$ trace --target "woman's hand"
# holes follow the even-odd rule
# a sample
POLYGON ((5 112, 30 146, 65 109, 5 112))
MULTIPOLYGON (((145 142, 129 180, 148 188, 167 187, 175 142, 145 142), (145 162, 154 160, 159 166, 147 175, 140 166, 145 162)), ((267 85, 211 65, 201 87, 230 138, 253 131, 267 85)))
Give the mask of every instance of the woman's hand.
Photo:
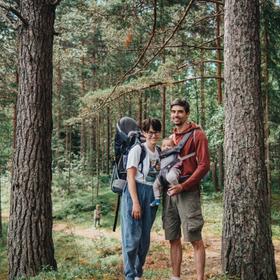
POLYGON ((141 207, 139 203, 133 203, 132 210, 132 217, 137 220, 141 219, 141 211, 142 213, 141 207))

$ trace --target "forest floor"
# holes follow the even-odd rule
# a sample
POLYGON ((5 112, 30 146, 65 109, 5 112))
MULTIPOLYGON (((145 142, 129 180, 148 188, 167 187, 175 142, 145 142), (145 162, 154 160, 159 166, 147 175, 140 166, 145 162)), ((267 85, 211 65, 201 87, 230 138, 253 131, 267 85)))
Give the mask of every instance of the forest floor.
MULTIPOLYGON (((77 236, 87 238, 93 240, 101 238, 106 236, 114 239, 120 240, 120 231, 119 227, 115 232, 106 228, 99 227, 97 228, 93 227, 87 228, 74 225, 70 225, 65 223, 54 223, 53 231, 58 232, 62 232, 67 235, 77 236)), ((221 263, 220 259, 221 245, 221 240, 219 237, 212 235, 208 235, 204 233, 204 241, 206 249, 206 274, 207 280, 221 274, 221 263)), ((161 254, 152 251, 147 258, 145 267, 155 270, 170 267, 169 258, 168 254, 162 253, 168 251, 168 242, 164 240, 163 232, 152 232, 152 239, 151 244, 155 244, 165 249, 163 249, 161 254), (156 254, 156 257, 153 255, 156 254)), ((195 279, 195 271, 193 261, 193 252, 191 246, 185 243, 183 246, 183 256, 182 275, 182 279, 189 280, 195 279)), ((273 241, 275 248, 275 258, 277 269, 278 278, 280 279, 280 240, 275 240, 273 241)))

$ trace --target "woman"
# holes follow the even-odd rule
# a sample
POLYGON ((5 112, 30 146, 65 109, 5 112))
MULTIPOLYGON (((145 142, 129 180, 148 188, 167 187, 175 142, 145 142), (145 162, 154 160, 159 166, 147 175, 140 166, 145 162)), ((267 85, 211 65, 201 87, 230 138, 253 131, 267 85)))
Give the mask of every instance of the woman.
POLYGON ((157 207, 149 207, 154 198, 152 186, 157 174, 156 168, 159 162, 159 154, 156 148, 156 145, 160 137, 161 127, 161 122, 157 119, 148 118, 143 121, 141 128, 146 141, 143 145, 146 153, 143 163, 139 164, 141 151, 141 145, 135 145, 130 151, 128 155, 127 166, 127 185, 123 192, 121 206, 122 236, 122 249, 124 261, 124 271, 126 280, 140 279, 143 273, 143 267, 150 243, 150 233, 156 214, 157 207))

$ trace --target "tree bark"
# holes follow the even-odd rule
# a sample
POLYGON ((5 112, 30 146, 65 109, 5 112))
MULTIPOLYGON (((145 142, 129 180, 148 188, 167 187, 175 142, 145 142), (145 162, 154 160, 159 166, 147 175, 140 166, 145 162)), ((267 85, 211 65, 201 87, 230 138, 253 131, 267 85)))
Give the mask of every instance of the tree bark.
POLYGON ((222 269, 231 276, 236 276, 243 280, 272 280, 277 279, 272 238, 269 202, 264 155, 264 137, 260 85, 260 54, 259 31, 259 0, 225 0, 225 45, 224 49, 225 67, 224 75, 226 83, 225 88, 225 172, 224 210, 222 245, 222 269))
POLYGON ((264 74, 264 86, 263 90, 264 96, 263 101, 264 99, 264 126, 265 148, 265 159, 267 174, 267 179, 268 189, 270 193, 271 191, 271 179, 270 160, 270 156, 269 137, 270 133, 269 126, 269 69, 268 71, 269 63, 269 42, 268 29, 267 31, 268 26, 267 19, 265 19, 264 22, 264 33, 263 37, 264 43, 264 70, 263 68, 264 74))
POLYGON ((19 277, 29 277, 35 275, 44 267, 56 269, 57 265, 54 256, 54 249, 52 235, 51 166, 52 102, 52 72, 53 68, 52 61, 55 6, 51 5, 47 0, 41 1, 26 0, 20 2, 20 13, 28 22, 28 26, 22 26, 19 35, 20 42, 19 51, 19 92, 17 100, 17 110, 16 143, 13 161, 13 173, 11 191, 11 199, 8 240, 9 280, 19 277))

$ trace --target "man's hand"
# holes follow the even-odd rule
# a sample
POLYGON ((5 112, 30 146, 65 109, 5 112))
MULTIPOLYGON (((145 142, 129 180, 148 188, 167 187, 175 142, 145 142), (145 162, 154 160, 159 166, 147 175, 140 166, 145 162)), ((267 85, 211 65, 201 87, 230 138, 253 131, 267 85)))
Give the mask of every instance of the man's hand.
POLYGON ((183 188, 181 184, 176 184, 178 185, 174 185, 169 188, 167 192, 168 195, 171 196, 175 195, 181 192, 182 192, 183 188))
POLYGON ((142 213, 141 207, 139 203, 133 203, 132 210, 132 217, 137 220, 141 219, 141 211, 142 213))

